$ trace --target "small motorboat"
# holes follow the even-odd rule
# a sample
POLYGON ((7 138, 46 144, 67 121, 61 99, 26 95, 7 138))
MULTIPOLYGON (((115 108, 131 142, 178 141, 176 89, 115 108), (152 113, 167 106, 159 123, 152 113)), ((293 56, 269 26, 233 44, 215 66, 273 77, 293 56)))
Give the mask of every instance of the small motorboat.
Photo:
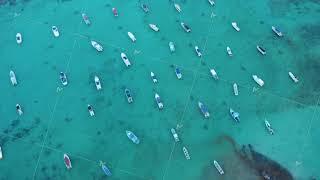
POLYGON ((150 75, 152 79, 153 82, 155 83, 159 82, 158 81, 154 73, 152 72, 151 71, 150 75))
POLYGON ((131 66, 131 64, 125 53, 121 53, 121 57, 126 66, 127 67, 131 66))
POLYGON ((98 42, 91 40, 91 44, 93 48, 94 47, 98 52, 102 52, 103 50, 102 44, 101 46, 98 42))
POLYGON ((256 75, 252 75, 253 78, 256 83, 261 87, 264 85, 264 81, 256 75))
POLYGON ((210 114, 207 108, 203 103, 199 101, 198 104, 198 106, 201 112, 205 118, 209 118, 210 116, 210 114))
POLYGON ((20 104, 16 104, 16 110, 18 114, 18 115, 22 115, 23 114, 22 107, 21 108, 20 104))
POLYGON ((236 22, 232 22, 231 24, 234 29, 239 32, 240 30, 240 29, 237 24, 236 22))
POLYGON ((176 3, 175 2, 174 6, 176 10, 180 13, 182 11, 180 5, 176 3))
POLYGON ((224 172, 219 163, 215 160, 214 161, 214 165, 217 170, 220 174, 221 176, 222 174, 223 176, 224 172))
POLYGON ((118 17, 118 12, 116 8, 112 8, 112 11, 115 17, 118 17))
POLYGON ((173 42, 169 42, 169 48, 171 52, 174 52, 175 50, 175 46, 173 42))
POLYGON ((186 24, 182 22, 181 21, 181 26, 187 33, 191 32, 191 28, 186 24))
POLYGON ((141 7, 145 13, 148 13, 149 11, 149 9, 147 5, 145 4, 141 4, 141 7))
POLYGON ((258 44, 256 47, 259 52, 263 55, 266 55, 266 50, 260 46, 258 44))
POLYGON ((211 4, 210 5, 214 6, 215 4, 214 0, 209 0, 207 1, 211 4))
POLYGON ((219 78, 215 70, 215 69, 212 68, 211 70, 210 68, 210 72, 212 76, 215 80, 218 80, 219 78))
POLYGON ((66 86, 68 83, 67 77, 65 73, 64 72, 60 72, 59 77, 61 82, 63 86, 66 86))
POLYGON ((95 114, 93 108, 89 103, 87 106, 88 111, 90 115, 90 116, 94 116, 95 114))
POLYGON ((158 25, 153 24, 149 24, 149 27, 156 32, 160 31, 158 30, 160 29, 156 26, 158 25))
POLYGON ((294 83, 298 83, 299 80, 297 78, 292 72, 290 72, 288 73, 290 78, 292 79, 294 83))
POLYGON ((53 34, 55 37, 59 37, 60 35, 58 28, 56 26, 52 26, 52 30, 53 34))
POLYGON ((108 167, 104 164, 107 164, 105 163, 101 161, 99 162, 102 169, 105 175, 109 176, 113 175, 112 174, 108 167))
POLYGON ((274 130, 272 128, 270 124, 266 119, 265 122, 265 126, 269 133, 272 135, 274 134, 274 130))
POLYGON ((127 99, 128 103, 132 103, 133 102, 133 98, 131 94, 131 92, 127 87, 125 90, 125 95, 127 99))
POLYGON ((277 36, 282 37, 283 35, 283 34, 277 27, 273 26, 271 28, 272 30, 277 36))
POLYGON ((188 160, 192 159, 191 158, 188 151, 186 147, 183 147, 182 149, 186 159, 188 160))
POLYGON ((230 113, 230 114, 235 121, 239 123, 240 121, 240 115, 237 111, 236 113, 231 107, 229 111, 230 113))
POLYGON ((129 32, 127 33, 129 37, 132 41, 133 42, 137 41, 136 40, 135 35, 134 37, 133 33, 129 32))
POLYGON ((95 75, 94 80, 96 87, 97 90, 101 90, 102 88, 100 80, 98 76, 96 76, 95 75))
POLYGON ((17 85, 17 81, 14 71, 10 70, 9 74, 10 80, 13 86, 16 86, 17 85))
POLYGON ((178 79, 181 79, 182 78, 182 74, 180 69, 177 67, 175 69, 175 73, 178 79))
POLYGON ((195 51, 198 57, 201 57, 202 55, 202 54, 198 46, 195 46, 195 51))
POLYGON ((229 56, 232 56, 233 54, 231 49, 228 45, 227 48, 227 52, 229 56))
POLYGON ((3 157, 1 146, 0 147, 0 161, 3 157))
POLYGON ((126 130, 126 134, 127 136, 133 143, 138 144, 140 143, 140 140, 138 138, 133 132, 126 130))
POLYGON ((175 141, 175 142, 179 142, 179 138, 177 133, 176 132, 174 128, 171 128, 171 132, 173 137, 175 141))
POLYGON ((85 23, 85 24, 89 26, 91 23, 88 16, 84 13, 82 13, 82 18, 85 23))
POLYGON ((160 110, 164 108, 162 107, 164 107, 160 97, 156 92, 155 94, 155 100, 158 106, 158 107, 160 110))
POLYGON ((71 160, 70 159, 68 155, 66 154, 64 154, 64 162, 66 166, 66 167, 68 170, 72 168, 71 160))
POLYGON ((16 40, 17 44, 21 44, 22 42, 22 37, 21 33, 17 33, 16 36, 16 40))
POLYGON ((234 95, 237 96, 238 96, 239 92, 238 91, 238 86, 235 82, 233 85, 233 87, 234 95))

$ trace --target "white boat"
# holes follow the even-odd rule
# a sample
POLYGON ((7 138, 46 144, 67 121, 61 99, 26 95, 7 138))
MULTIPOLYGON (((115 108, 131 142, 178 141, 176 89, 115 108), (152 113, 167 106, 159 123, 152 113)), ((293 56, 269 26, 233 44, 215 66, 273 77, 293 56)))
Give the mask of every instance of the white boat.
POLYGON ((175 69, 175 73, 178 79, 181 79, 182 78, 182 74, 179 68, 177 66, 175 69))
POLYGON ((256 83, 261 87, 264 85, 264 81, 256 75, 252 75, 253 78, 256 83))
POLYGON ((232 26, 235 30, 239 32, 240 30, 240 29, 237 24, 236 22, 232 22, 232 24, 231 22, 232 26))
POLYGON ((160 110, 163 109, 163 104, 160 97, 156 92, 155 95, 155 100, 158 106, 158 107, 160 110))
POLYGON ((182 149, 186 159, 188 160, 192 159, 191 158, 187 149, 185 148, 187 147, 183 147, 182 149))
POLYGON ((173 137, 175 141, 175 142, 179 142, 179 138, 177 133, 176 132, 174 128, 171 128, 171 132, 173 137))
POLYGON ((91 40, 91 44, 93 48, 94 47, 98 52, 102 52, 103 50, 102 44, 101 46, 98 42, 91 40))
POLYGON ((0 147, 0 161, 3 157, 1 146, 0 147))
POLYGON ((64 154, 64 162, 66 166, 66 167, 68 170, 72 168, 71 160, 70 159, 68 155, 66 154, 64 154))
POLYGON ((59 77, 61 82, 63 86, 66 86, 68 83, 67 77, 65 73, 64 72, 60 72, 59 77))
POLYGON ((169 42, 169 48, 171 52, 174 52, 175 51, 175 47, 173 42, 169 42))
POLYGON ((180 13, 182 11, 180 5, 176 3, 175 2, 174 6, 176 10, 180 13))
POLYGON ((22 115, 23 113, 21 106, 18 104, 16 104, 16 110, 18 114, 18 115, 22 115))
POLYGON ((233 87, 234 95, 237 96, 238 96, 239 92, 238 91, 238 86, 235 82, 233 85, 233 87))
POLYGON ((256 47, 259 52, 263 55, 266 55, 266 50, 260 46, 257 45, 256 47))
POLYGON ((9 73, 10 79, 10 80, 13 86, 16 86, 17 84, 17 80, 15 74, 11 69, 9 73))
POLYGON ((153 82, 155 83, 159 82, 158 81, 154 73, 152 72, 151 71, 150 75, 152 79, 153 82))
POLYGON ((219 79, 217 74, 215 70, 216 69, 211 68, 213 69, 210 69, 210 72, 212 76, 215 80, 218 80, 219 79))
POLYGON ((17 44, 21 44, 22 42, 22 37, 21 33, 17 33, 16 36, 16 40, 17 44))
POLYGON ((214 6, 215 4, 214 0, 209 0, 207 1, 211 4, 210 5, 214 6))
POLYGON ((93 108, 89 103, 87 106, 88 111, 90 115, 90 116, 94 116, 95 114, 93 108))
POLYGON ((88 16, 84 13, 82 13, 82 17, 84 22, 85 22, 86 25, 90 25, 91 23, 88 16))
POLYGON ((125 90, 125 95, 129 104, 133 102, 133 98, 131 94, 131 92, 127 87, 125 90))
POLYGON ((95 75, 94 80, 96 87, 97 90, 101 90, 102 88, 100 80, 97 75, 96 77, 95 75))
POLYGON ((233 54, 231 49, 228 45, 227 48, 227 52, 229 56, 232 56, 233 54))
POLYGON ((153 30, 157 32, 159 31, 159 28, 154 24, 149 24, 149 27, 153 30))
POLYGON ((127 67, 131 66, 131 64, 125 53, 121 53, 121 57, 123 61, 127 67))
POLYGON ((198 57, 201 57, 202 55, 202 54, 198 46, 195 46, 195 51, 198 57))
POLYGON ((191 28, 186 24, 182 22, 181 21, 181 26, 187 33, 191 32, 191 28))
POLYGON ((221 176, 222 175, 224 174, 224 172, 219 163, 215 160, 214 161, 214 165, 216 169, 217 169, 221 176))
POLYGON ((282 37, 283 35, 283 34, 279 29, 274 26, 271 27, 273 32, 276 34, 278 35, 276 36, 282 37))
POLYGON ((290 77, 293 81, 293 82, 297 83, 299 81, 295 75, 291 72, 288 73, 290 77))
POLYGON ((60 35, 58 28, 56 26, 52 26, 52 30, 53 34, 55 37, 59 37, 60 35))
POLYGON ((269 133, 272 135, 274 134, 274 130, 272 128, 270 124, 266 119, 265 122, 265 126, 269 133))
POLYGON ((127 33, 129 37, 132 41, 133 42, 137 41, 136 40, 135 35, 134 37, 133 33, 129 32, 127 33))

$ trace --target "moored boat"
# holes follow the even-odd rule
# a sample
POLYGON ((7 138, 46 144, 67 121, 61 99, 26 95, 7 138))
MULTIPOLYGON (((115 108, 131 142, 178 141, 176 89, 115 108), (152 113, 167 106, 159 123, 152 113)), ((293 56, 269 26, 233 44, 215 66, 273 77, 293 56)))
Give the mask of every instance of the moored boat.
POLYGON ((186 147, 183 147, 182 149, 186 159, 188 160, 192 159, 191 158, 188 151, 186 147))
POLYGON ((149 24, 149 27, 156 32, 160 31, 159 30, 159 26, 158 28, 157 25, 153 24, 149 24))
POLYGON ((203 103, 199 101, 198 104, 198 106, 201 112, 205 118, 209 118, 210 116, 210 114, 207 108, 203 103))
POLYGON ((232 22, 231 24, 234 29, 238 32, 240 31, 240 29, 237 24, 237 22, 232 22))
POLYGON ((133 132, 126 130, 126 134, 127 136, 133 143, 138 144, 140 143, 140 140, 138 138, 133 132))
POLYGON ((264 85, 264 81, 256 75, 252 75, 253 78, 256 83, 261 87, 264 85))
POLYGON ((16 36, 16 40, 17 44, 21 44, 22 42, 22 37, 21 33, 17 33, 16 36))
POLYGON ((59 37, 60 35, 58 28, 56 26, 52 26, 52 29, 51 27, 54 37, 59 37))
POLYGON ((238 122, 239 124, 240 120, 240 115, 237 111, 236 113, 231 107, 229 110, 230 114, 235 121, 236 122, 238 122))
POLYGON ((224 172, 222 168, 219 163, 215 160, 214 161, 214 165, 217 170, 221 176, 222 174, 223 176, 224 172))
POLYGON ((134 37, 133 33, 129 32, 127 33, 129 37, 132 41, 133 42, 137 41, 136 40, 135 35, 134 37))
POLYGON ((63 154, 65 155, 63 156, 65 165, 68 170, 72 168, 71 160, 70 159, 68 155, 67 154, 63 154))
POLYGON ((91 40, 91 44, 93 48, 94 47, 98 52, 102 52, 103 50, 102 44, 101 46, 98 42, 91 40))
POLYGON ((123 61, 126 66, 127 67, 131 66, 131 63, 127 57, 125 53, 122 52, 121 55, 121 57, 123 61))
POLYGON ((14 71, 10 70, 9 74, 10 80, 13 86, 16 86, 17 85, 17 81, 14 71))
POLYGON ((127 99, 128 103, 132 103, 133 102, 133 98, 131 94, 131 92, 127 87, 125 90, 125 95, 127 99))
POLYGON ((177 133, 176 132, 174 128, 171 128, 171 132, 173 137, 175 141, 175 142, 179 142, 179 138, 177 133))
POLYGON ((102 171, 103 169, 104 174, 108 176, 111 176, 112 174, 108 167, 104 164, 107 164, 101 161, 98 163, 100 163, 99 166, 100 164, 102 171))
POLYGON ((288 73, 290 78, 292 79, 294 83, 298 83, 299 81, 295 75, 291 72, 288 73))
POLYGON ((283 35, 283 34, 280 29, 274 26, 271 27, 272 30, 277 36, 282 37, 283 35))
POLYGON ((258 45, 256 47, 259 52, 263 55, 266 55, 266 50, 262 47, 258 45))
POLYGON ((183 22, 181 22, 181 26, 185 31, 186 32, 188 33, 191 32, 191 28, 186 24, 183 22))
POLYGON ((160 110, 163 109, 164 106, 160 97, 159 94, 155 93, 155 100, 158 106, 158 107, 160 110))
POLYGON ((90 21, 88 16, 84 13, 82 13, 82 18, 86 25, 90 25, 91 23, 91 21, 90 21))

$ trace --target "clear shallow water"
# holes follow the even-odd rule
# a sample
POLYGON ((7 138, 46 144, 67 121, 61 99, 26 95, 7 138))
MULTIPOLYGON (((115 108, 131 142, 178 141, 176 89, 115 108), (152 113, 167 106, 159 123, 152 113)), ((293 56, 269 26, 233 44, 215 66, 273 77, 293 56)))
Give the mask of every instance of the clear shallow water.
POLYGON ((319 133, 319 87, 319 30, 318 19, 320 7, 316 1, 216 1, 216 7, 210 7, 207 1, 179 1, 183 13, 177 14, 171 1, 146 1, 152 11, 146 16, 135 1, 128 2, 106 1, 32 1, 18 2, 14 5, 5 5, 0 8, 0 25, 2 34, 0 40, 1 67, 0 76, 2 102, 0 108, 1 120, 0 129, 1 133, 0 140, 4 157, 0 162, 1 179, 104 179, 103 173, 98 165, 99 160, 105 160, 113 173, 112 179, 204 179, 221 178, 212 166, 213 159, 217 159, 225 169, 226 175, 221 179, 258 179, 253 171, 241 161, 228 141, 219 141, 219 137, 226 135, 234 139, 239 144, 252 144, 257 151, 278 162, 289 170, 296 179, 307 179, 312 175, 319 177, 319 164, 316 154, 320 149, 320 145, 316 138, 319 133), (69 85, 61 91, 57 92, 60 83, 57 76, 60 71, 66 71, 69 78, 69 85), (207 105, 212 116, 207 120, 203 119, 197 107, 198 99, 207 105), (125 136, 125 129, 130 129, 139 136, 142 144, 135 146, 125 136), (235 124, 228 115, 229 106, 241 113, 241 124, 235 124), (274 23, 284 29, 285 37, 279 40, 269 29, 274 23), (255 92, 251 91, 257 86, 251 78, 251 74, 258 74, 265 82, 265 86, 255 92), (183 126, 178 131, 182 142, 175 144, 169 130, 178 125, 183 126), (15 70, 19 83, 18 87, 12 87, 8 79, 9 69, 15 70), (164 102, 164 111, 158 111, 153 98, 155 92, 159 93, 164 102), (98 54, 89 43, 90 38, 99 41, 106 50, 98 54), (120 58, 120 52, 125 52, 134 65, 127 70, 120 58), (65 152, 69 154, 73 164, 71 172, 66 170, 62 157, 65 152), (129 105, 124 96, 124 87, 129 87, 134 95, 134 103, 129 105), (263 122, 266 117, 276 131, 272 137, 266 132, 263 122), (102 81, 103 91, 97 93, 93 81, 94 75, 98 75, 102 81), (85 11, 93 23, 89 28, 81 20, 81 11, 85 11), (190 34, 184 33, 178 23, 182 20, 193 28, 190 34), (26 113, 19 118, 14 111, 15 103, 20 103, 26 113), (176 79, 172 65, 180 66, 183 74, 183 80, 176 79), (16 32, 22 32, 24 42, 20 48, 14 40, 16 32), (53 24, 59 27, 61 36, 55 40, 50 29, 53 24), (259 55, 254 47, 261 43, 267 50, 267 56, 259 55), (289 70, 295 73, 301 81, 294 85, 287 75, 289 70), (95 107, 96 117, 89 117, 85 107, 89 103, 95 107), (208 68, 215 68, 220 79, 215 82, 209 75, 208 68), (201 59, 195 56, 193 45, 197 45, 204 51, 201 59), (240 94, 237 98, 232 92, 232 82, 238 82, 240 94), (181 150, 183 146, 187 147, 191 156, 191 161, 186 161, 181 150), (149 29, 148 23, 156 23, 161 29, 157 34, 149 29), (126 34, 128 30, 133 32, 138 40, 132 44, 126 34), (159 83, 154 85, 149 76, 151 70, 156 73, 159 83), (168 47, 169 40, 176 43, 176 52, 171 54, 168 47), (231 21, 237 21, 241 29, 238 34, 231 26, 231 21), (228 57, 225 50, 226 46, 230 46, 235 54, 232 58, 228 57), (113 17, 111 10, 113 6, 118 8, 119 17, 113 17))

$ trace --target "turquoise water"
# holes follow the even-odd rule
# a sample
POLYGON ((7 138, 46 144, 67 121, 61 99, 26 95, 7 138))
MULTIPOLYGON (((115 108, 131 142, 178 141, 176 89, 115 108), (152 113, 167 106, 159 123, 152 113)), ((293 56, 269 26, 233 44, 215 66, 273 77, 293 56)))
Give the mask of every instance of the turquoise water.
POLYGON ((0 179, 106 179, 99 165, 99 160, 105 161, 114 175, 107 179, 151 179, 156 180, 187 179, 258 179, 257 174, 238 157, 230 143, 221 137, 231 137, 238 145, 252 144, 257 151, 276 161, 289 170, 295 179, 302 180, 320 176, 318 157, 316 153, 320 151, 320 144, 316 137, 320 135, 319 104, 320 97, 319 90, 320 29, 319 22, 320 6, 318 1, 271 0, 267 1, 216 1, 216 6, 212 8, 206 0, 190 1, 177 1, 183 10, 180 14, 175 10, 171 1, 146 0, 151 12, 147 15, 140 9, 138 1, 54 1, 27 0, 14 3, 5 3, 0 8, 0 62, 1 102, 0 144, 4 156, 0 163, 0 179), (211 114, 210 119, 204 119, 197 106, 199 99, 207 106, 211 114), (140 138, 141 144, 135 145, 127 139, 125 132, 128 128, 140 138), (228 112, 230 107, 240 112, 241 124, 235 124, 228 112), (212 165, 214 159, 218 160, 227 173, 221 178, 212 165), (62 88, 58 75, 59 71, 65 71, 69 79, 68 87, 62 88), (159 111, 154 101, 154 92, 158 92, 164 103, 164 109, 159 111), (128 104, 124 94, 125 87, 131 88, 134 98, 134 104, 128 104), (90 45, 90 39, 100 42, 105 50, 98 54, 90 45), (133 65, 127 69, 120 58, 120 52, 126 52, 133 65), (284 38, 277 38, 271 30, 272 24, 283 28, 284 38), (19 84, 13 88, 8 77, 10 69, 15 71, 19 84), (63 162, 63 153, 70 155, 73 167, 69 172, 63 162), (171 127, 177 127, 181 142, 175 144, 170 132, 171 127), (252 79, 253 73, 259 75, 266 83, 260 89, 252 79), (96 74, 101 78, 103 91, 97 92, 93 79, 96 74), (275 130, 275 135, 270 136, 263 125, 266 118, 275 130), (180 20, 185 22, 193 29, 189 35, 180 28, 180 20), (81 12, 85 12, 93 23, 89 28, 81 19, 81 12), (176 80, 173 66, 181 67, 183 80, 176 80), (266 56, 259 55, 255 47, 258 43, 268 51, 266 56), (54 38, 51 31, 52 24, 60 29, 60 38, 54 38), (25 112, 19 117, 15 111, 15 103, 20 103, 25 112), (89 118, 86 105, 93 104, 96 115, 89 118), (209 68, 214 68, 220 77, 216 82, 210 75, 209 68), (300 80, 295 85, 287 74, 291 70, 300 80), (17 31, 23 34, 23 43, 19 46, 15 41, 17 31), (239 86, 239 96, 233 96, 232 85, 235 81, 239 86), (158 76, 159 84, 153 84, 150 78, 150 70, 158 76), (191 157, 189 161, 185 159, 182 150, 183 145, 187 147, 191 157), (138 40, 133 44, 127 36, 127 31, 133 32, 138 40), (203 52, 202 58, 197 57, 193 48, 197 44, 203 52), (237 21, 242 31, 236 32, 231 26, 231 21, 237 21), (158 24, 160 32, 154 32, 148 27, 149 23, 158 24), (172 40, 176 46, 176 52, 170 53, 168 44, 172 40), (120 17, 113 17, 111 7, 117 7, 120 17), (227 55, 225 46, 231 46, 233 57, 227 55))

